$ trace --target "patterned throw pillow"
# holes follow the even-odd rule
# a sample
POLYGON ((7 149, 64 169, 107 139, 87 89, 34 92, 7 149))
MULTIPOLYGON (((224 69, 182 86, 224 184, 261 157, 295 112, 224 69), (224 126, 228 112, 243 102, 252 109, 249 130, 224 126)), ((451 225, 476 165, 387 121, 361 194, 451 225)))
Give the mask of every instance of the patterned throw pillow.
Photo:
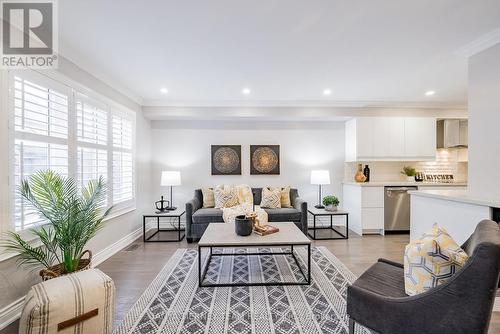
POLYGON ((260 205, 260 207, 265 208, 281 208, 281 192, 280 188, 266 188, 266 187, 262 189, 262 197, 260 205))
POLYGON ((203 197, 203 208, 214 208, 215 206, 214 188, 210 187, 205 187, 201 189, 203 197))
POLYGON ((419 239, 412 242, 406 246, 404 260, 405 292, 409 295, 415 295, 426 291, 443 283, 454 275, 466 263, 468 256, 451 237, 444 228, 440 228, 435 223, 431 231, 425 234, 419 239))
POLYGON ((215 204, 215 208, 223 208, 232 207, 238 204, 238 196, 236 188, 232 186, 224 185, 219 185, 215 187, 214 192, 215 204))

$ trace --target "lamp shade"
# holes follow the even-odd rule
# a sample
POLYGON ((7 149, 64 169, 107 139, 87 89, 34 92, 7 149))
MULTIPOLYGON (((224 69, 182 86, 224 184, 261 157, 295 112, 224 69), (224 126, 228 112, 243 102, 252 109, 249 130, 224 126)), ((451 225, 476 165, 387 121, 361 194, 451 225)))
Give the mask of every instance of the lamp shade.
POLYGON ((310 180, 311 184, 316 185, 325 185, 330 184, 330 175, 328 170, 312 170, 311 172, 311 176, 310 180))
POLYGON ((179 171, 162 171, 161 178, 161 186, 177 186, 181 185, 181 175, 179 171))

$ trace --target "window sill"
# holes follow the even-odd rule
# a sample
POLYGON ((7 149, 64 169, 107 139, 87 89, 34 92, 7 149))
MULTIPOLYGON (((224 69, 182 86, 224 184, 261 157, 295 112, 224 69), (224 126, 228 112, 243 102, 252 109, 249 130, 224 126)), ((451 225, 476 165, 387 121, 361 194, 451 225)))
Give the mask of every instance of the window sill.
MULTIPOLYGON (((119 217, 123 215, 127 214, 136 210, 136 206, 132 206, 134 207, 123 208, 115 212, 111 210, 111 214, 106 217, 103 221, 106 222, 119 217)), ((40 246, 41 244, 39 238, 35 237, 26 230, 19 232, 22 237, 26 240, 33 246, 40 246)), ((0 255, 0 263, 7 260, 17 256, 17 254, 13 253, 8 253, 1 249, 2 253, 0 255)))

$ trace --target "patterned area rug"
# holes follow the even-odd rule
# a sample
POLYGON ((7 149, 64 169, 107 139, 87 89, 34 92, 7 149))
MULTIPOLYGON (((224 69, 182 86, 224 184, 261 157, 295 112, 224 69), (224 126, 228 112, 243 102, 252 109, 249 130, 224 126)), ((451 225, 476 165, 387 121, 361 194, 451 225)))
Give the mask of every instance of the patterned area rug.
MULTIPOLYGON (((348 333, 348 319, 346 315, 346 289, 356 278, 339 260, 324 247, 312 247, 312 285, 296 286, 237 287, 198 288, 197 250, 191 249, 181 249, 177 251, 129 312, 114 334, 137 333, 267 333, 348 333)), ((302 281, 303 277, 292 257, 280 255, 246 256, 246 249, 236 249, 241 255, 234 256, 214 257, 206 277, 206 282, 232 281, 236 282, 286 280, 302 281)), ((298 258, 304 266, 307 262, 307 250, 297 247, 298 258)), ((355 333, 364 334, 369 332, 358 325, 355 333)), ((271 249, 259 249, 270 253, 271 249)), ((226 248, 223 252, 232 252, 226 248)))

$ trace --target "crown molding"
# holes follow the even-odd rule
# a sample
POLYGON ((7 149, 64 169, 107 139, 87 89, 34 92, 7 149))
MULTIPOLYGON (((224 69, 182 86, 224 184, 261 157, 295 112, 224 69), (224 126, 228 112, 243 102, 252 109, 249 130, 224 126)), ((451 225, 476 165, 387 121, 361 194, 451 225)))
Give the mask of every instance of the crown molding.
POLYGON ((365 108, 404 109, 418 108, 419 109, 448 109, 467 110, 467 102, 455 101, 448 102, 444 101, 435 101, 431 102, 417 101, 379 101, 357 100, 262 100, 202 100, 198 101, 180 100, 145 100, 143 106, 143 110, 152 107, 157 107, 172 108, 176 107, 189 108, 205 108, 209 107, 220 108, 249 107, 247 108, 307 108, 311 107, 318 108, 365 108))
POLYGON ((483 35, 477 39, 463 46, 455 51, 455 54, 462 57, 468 58, 485 50, 499 43, 500 43, 500 27, 488 33, 483 35))

